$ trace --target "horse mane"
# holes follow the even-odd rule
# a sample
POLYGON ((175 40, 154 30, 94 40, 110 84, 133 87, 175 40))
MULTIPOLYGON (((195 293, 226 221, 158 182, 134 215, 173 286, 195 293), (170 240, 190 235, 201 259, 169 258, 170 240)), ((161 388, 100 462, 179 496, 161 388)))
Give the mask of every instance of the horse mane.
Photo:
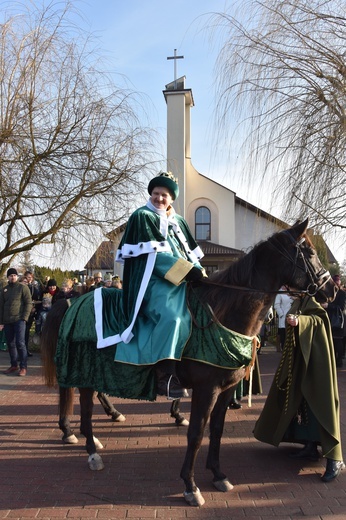
POLYGON ((266 241, 262 241, 255 245, 246 255, 235 261, 228 267, 220 271, 216 271, 210 275, 209 279, 217 283, 224 284, 241 286, 247 287, 251 286, 251 282, 254 266, 257 258, 266 245, 266 241))

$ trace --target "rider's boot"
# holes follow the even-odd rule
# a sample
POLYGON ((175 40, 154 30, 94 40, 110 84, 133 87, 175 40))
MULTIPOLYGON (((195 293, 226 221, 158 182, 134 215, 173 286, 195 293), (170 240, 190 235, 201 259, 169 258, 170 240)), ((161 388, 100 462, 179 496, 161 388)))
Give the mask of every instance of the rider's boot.
POLYGON ((178 399, 184 397, 188 397, 189 395, 186 389, 183 388, 178 378, 175 373, 175 360, 165 360, 156 365, 157 389, 157 394, 165 396, 169 399, 178 399))

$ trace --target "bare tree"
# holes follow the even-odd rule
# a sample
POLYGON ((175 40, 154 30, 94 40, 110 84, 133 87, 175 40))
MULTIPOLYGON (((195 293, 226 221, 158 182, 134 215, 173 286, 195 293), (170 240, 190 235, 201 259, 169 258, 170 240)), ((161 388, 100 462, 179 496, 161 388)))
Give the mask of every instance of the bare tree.
POLYGON ((234 131, 237 137, 243 136, 243 156, 251 157, 249 170, 253 176, 261 173, 263 181, 276 180, 276 194, 289 198, 285 215, 295 219, 308 213, 313 223, 321 229, 346 228, 346 172, 346 133, 346 19, 345 2, 337 0, 241 0, 241 9, 226 13, 219 13, 212 16, 211 21, 217 33, 221 31, 222 43, 216 67, 218 100, 217 120, 222 132, 234 127, 234 121, 240 121, 234 131))
POLYGON ((68 14, 71 7, 69 2, 61 8, 61 3, 38 9, 33 2, 23 14, 1 15, 5 21, 0 27, 0 261, 0 275, 17 255, 46 243, 57 243, 61 246, 78 246, 79 240, 92 240, 95 229, 105 234, 126 216, 132 201, 137 195, 151 157, 153 135, 141 125, 136 115, 140 100, 126 88, 117 88, 111 79, 100 71, 100 57, 83 33, 69 23, 68 14))

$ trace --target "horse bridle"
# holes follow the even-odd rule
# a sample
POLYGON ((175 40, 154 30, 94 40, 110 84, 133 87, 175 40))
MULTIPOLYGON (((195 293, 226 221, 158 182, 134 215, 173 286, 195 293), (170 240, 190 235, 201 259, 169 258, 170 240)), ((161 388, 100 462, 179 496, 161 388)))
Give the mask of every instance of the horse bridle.
MULTIPOLYGON (((322 267, 318 273, 315 272, 311 263, 305 256, 302 250, 302 245, 305 241, 305 237, 301 237, 297 242, 288 231, 284 231, 284 234, 289 237, 294 244, 296 251, 295 259, 293 260, 287 253, 286 249, 279 248, 272 242, 274 242, 273 238, 267 241, 275 248, 287 259, 293 264, 293 269, 290 281, 287 285, 288 287, 292 286, 290 282, 292 281, 297 268, 303 270, 307 275, 310 280, 310 282, 305 290, 300 290, 299 293, 312 297, 316 295, 318 291, 322 289, 328 282, 331 278, 330 272, 322 267), (298 259, 301 259, 303 266, 298 264, 298 259)), ((298 291, 287 291, 289 293, 296 292, 298 291)))

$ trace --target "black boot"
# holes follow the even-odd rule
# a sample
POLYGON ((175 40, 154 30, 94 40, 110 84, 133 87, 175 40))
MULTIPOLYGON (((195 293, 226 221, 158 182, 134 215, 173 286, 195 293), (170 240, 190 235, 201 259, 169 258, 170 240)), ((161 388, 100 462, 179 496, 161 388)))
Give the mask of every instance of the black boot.
POLYGON ((229 404, 229 409, 241 409, 242 407, 241 403, 236 398, 232 398, 229 404))
POLYGON ((339 461, 328 458, 327 457, 326 469, 325 473, 324 473, 321 478, 323 482, 329 482, 339 476, 341 471, 345 469, 345 465, 343 461, 339 461))
POLYGON ((301 458, 310 460, 311 461, 318 461, 319 459, 319 453, 317 447, 317 443, 312 441, 308 441, 301 450, 298 451, 293 453, 289 454, 289 457, 293 459, 301 459, 301 458))
POLYGON ((184 397, 189 397, 187 390, 182 387, 178 378, 176 375, 168 374, 163 372, 158 368, 156 369, 157 381, 157 394, 160 395, 165 396, 170 399, 178 399, 184 397))

